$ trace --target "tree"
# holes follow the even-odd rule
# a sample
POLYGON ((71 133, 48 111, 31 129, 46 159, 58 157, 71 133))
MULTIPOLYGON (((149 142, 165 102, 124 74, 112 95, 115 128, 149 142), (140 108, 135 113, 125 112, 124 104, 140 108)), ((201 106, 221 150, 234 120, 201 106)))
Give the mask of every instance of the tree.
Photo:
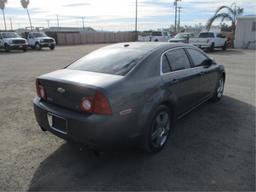
POLYGON ((5 4, 7 3, 7 0, 0 0, 0 9, 2 9, 4 23, 5 29, 6 31, 7 29, 5 16, 5 10, 4 12, 5 8, 5 4))
POLYGON ((206 27, 207 30, 209 31, 214 21, 220 18, 222 23, 225 19, 227 19, 232 22, 231 26, 232 32, 235 33, 236 23, 237 17, 243 14, 243 8, 237 7, 235 3, 233 3, 230 7, 228 6, 221 6, 216 10, 215 15, 208 20, 206 27), (225 10, 225 12, 221 12, 224 10, 225 10))
POLYGON ((29 18, 30 28, 32 31, 32 24, 29 12, 28 7, 28 6, 30 2, 29 0, 21 0, 21 4, 23 8, 27 10, 28 18, 29 18))

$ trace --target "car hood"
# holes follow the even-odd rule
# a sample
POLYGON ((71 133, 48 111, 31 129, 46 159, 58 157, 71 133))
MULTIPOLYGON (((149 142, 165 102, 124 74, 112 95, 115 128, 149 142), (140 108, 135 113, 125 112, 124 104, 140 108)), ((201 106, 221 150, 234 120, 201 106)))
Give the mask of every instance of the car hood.
POLYGON ((18 38, 20 37, 16 38, 5 38, 3 39, 8 41, 11 40, 25 40, 26 42, 26 39, 22 38, 18 38))
POLYGON ((41 40, 43 40, 54 39, 50 37, 38 37, 34 39, 41 40))
POLYGON ((170 42, 181 42, 186 40, 183 38, 173 38, 168 41, 170 42))

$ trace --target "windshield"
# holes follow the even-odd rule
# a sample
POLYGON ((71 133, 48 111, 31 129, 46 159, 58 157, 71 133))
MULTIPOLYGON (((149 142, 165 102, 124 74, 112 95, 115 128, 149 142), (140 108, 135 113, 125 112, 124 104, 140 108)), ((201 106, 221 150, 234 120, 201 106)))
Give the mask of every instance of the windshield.
POLYGON ((14 38, 21 37, 16 33, 11 32, 9 33, 2 33, 2 38, 14 38))
POLYGON ((214 34, 212 33, 200 33, 199 36, 199 38, 214 38, 214 34))
POLYGON ((177 38, 186 38, 190 35, 186 34, 178 34, 174 37, 177 38))
POLYGON ((42 37, 46 37, 48 36, 44 33, 34 33, 31 35, 35 38, 42 37))
POLYGON ((152 36, 162 36, 162 33, 160 32, 152 32, 152 36))
POLYGON ((145 51, 138 50, 132 49, 117 49, 111 48, 113 49, 101 49, 93 52, 80 59, 69 66, 67 67, 70 69, 87 71, 94 72, 104 73, 124 76, 125 75, 137 64, 140 59, 142 59, 145 54, 145 51))

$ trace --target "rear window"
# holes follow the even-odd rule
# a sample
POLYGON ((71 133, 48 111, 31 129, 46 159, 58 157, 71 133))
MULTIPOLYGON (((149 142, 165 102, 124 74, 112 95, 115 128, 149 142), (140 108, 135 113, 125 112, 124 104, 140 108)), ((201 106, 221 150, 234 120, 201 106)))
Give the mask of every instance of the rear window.
POLYGON ((130 70, 134 68, 137 63, 142 59, 145 54, 145 51, 134 49, 115 49, 111 48, 113 49, 101 49, 93 52, 80 59, 69 66, 66 68, 70 69, 86 71, 104 73, 117 75, 121 75, 123 76, 127 74, 130 70))
POLYGON ((199 36, 199 38, 214 38, 214 34, 212 33, 200 33, 199 36))

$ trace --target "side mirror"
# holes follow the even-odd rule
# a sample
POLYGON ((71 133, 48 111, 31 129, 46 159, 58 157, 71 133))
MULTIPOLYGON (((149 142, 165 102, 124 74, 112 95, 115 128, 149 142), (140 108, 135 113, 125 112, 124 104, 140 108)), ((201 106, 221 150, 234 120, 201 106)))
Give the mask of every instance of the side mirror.
POLYGON ((203 65, 206 67, 210 67, 214 62, 212 59, 208 59, 204 61, 203 65))

